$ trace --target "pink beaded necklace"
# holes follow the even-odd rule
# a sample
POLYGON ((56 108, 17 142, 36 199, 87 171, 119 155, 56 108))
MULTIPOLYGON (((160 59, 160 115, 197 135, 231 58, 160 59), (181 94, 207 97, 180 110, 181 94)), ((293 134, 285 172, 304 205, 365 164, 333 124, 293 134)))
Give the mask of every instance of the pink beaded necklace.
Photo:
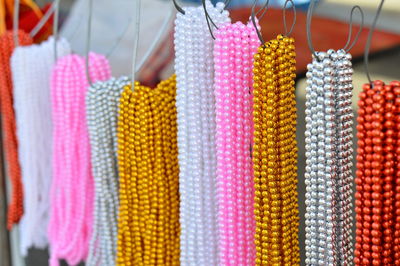
POLYGON ((257 50, 259 43, 256 32, 252 24, 245 25, 240 22, 220 27, 215 33, 214 59, 215 69, 216 122, 217 126, 216 140, 217 150, 217 190, 218 212, 219 244, 219 259, 220 265, 253 265, 255 260, 255 253, 254 236, 255 226, 253 209, 254 201, 253 171, 252 167, 251 148, 253 132, 252 113, 252 73, 253 57, 257 50))
MULTIPOLYGON (((92 230, 94 194, 94 185, 91 171, 90 152, 85 106, 85 97, 89 86, 85 72, 85 59, 77 55, 69 55, 60 59, 53 70, 51 81, 51 91, 53 119, 53 180, 51 188, 51 205, 48 233, 50 245, 50 265, 55 266, 59 265, 58 259, 63 258, 71 265, 76 265, 87 257, 92 230)), ((110 65, 104 56, 89 53, 89 73, 93 81, 103 81, 110 78, 110 65)))

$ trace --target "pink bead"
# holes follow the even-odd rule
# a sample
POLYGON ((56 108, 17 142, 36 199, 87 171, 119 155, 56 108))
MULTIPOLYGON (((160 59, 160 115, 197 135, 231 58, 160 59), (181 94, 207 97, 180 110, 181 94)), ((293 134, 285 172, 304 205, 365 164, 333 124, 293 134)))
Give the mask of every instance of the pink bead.
POLYGON ((254 203, 254 190, 251 149, 253 134, 252 109, 252 72, 253 58, 258 48, 258 39, 251 21, 248 26, 238 22, 220 27, 216 32, 216 38, 214 48, 216 110, 217 132, 216 136, 217 154, 217 184, 219 243, 219 253, 220 265, 254 265, 255 257, 255 248, 254 241, 255 225, 253 209, 254 203))

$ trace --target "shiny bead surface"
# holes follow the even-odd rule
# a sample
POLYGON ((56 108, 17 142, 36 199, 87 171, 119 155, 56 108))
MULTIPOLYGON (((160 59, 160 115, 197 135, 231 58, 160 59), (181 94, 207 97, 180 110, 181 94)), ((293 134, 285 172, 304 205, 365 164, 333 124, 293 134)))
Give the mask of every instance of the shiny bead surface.
POLYGON ((300 261, 298 234, 299 216, 297 198, 297 149, 295 136, 296 132, 296 108, 294 80, 296 70, 295 65, 294 39, 279 35, 277 38, 261 46, 255 56, 254 71, 254 139, 253 156, 254 172, 256 233, 255 237, 256 249, 256 265, 299 265, 300 261))
POLYGON ((152 89, 143 86, 136 82, 133 91, 131 86, 126 86, 121 96, 118 123, 118 156, 120 184, 119 192, 120 200, 118 223, 117 265, 178 265, 180 252, 179 245, 180 228, 179 223, 179 177, 175 97, 176 93, 176 86, 175 75, 160 83, 156 88, 152 89))

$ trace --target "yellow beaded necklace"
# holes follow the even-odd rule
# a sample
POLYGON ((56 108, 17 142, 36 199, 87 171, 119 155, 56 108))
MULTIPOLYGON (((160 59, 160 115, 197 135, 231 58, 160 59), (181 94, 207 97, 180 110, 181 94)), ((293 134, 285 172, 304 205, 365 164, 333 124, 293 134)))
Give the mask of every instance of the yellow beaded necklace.
POLYGON ((154 89, 143 86, 136 82, 133 93, 130 86, 126 87, 121 97, 118 126, 118 152, 120 183, 120 202, 118 228, 117 265, 179 265, 179 235, 180 231, 179 220, 179 188, 178 184, 179 176, 177 140, 176 109, 175 104, 176 86, 175 75, 167 80, 162 82, 154 89))
POLYGON ((299 265, 300 261, 298 235, 299 216, 297 198, 297 160, 296 125, 295 76, 295 62, 294 39, 280 35, 276 38, 261 46, 255 56, 254 69, 254 144, 253 153, 255 192, 255 206, 256 228, 255 240, 256 246, 256 265, 299 265))

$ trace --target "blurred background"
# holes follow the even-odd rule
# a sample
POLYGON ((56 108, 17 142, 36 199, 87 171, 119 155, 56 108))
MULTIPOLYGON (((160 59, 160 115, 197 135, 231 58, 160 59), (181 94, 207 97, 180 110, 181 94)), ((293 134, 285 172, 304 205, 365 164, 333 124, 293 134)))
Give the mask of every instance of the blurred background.
MULTIPOLYGON (((361 5, 365 14, 365 24, 359 40, 352 50, 354 70, 354 111, 357 112, 357 95, 362 85, 367 82, 363 62, 363 52, 369 29, 380 1, 376 0, 320 0, 315 11, 311 28, 315 50, 340 49, 347 41, 350 10, 353 5, 361 5)), ((173 21, 176 13, 171 0, 144 0, 142 4, 138 61, 141 67, 138 77, 143 83, 151 86, 157 84, 159 80, 170 75, 173 71, 173 21)), ((108 55, 112 66, 113 76, 128 75, 131 71, 132 44, 137 36, 133 36, 134 0, 94 0, 90 46, 92 51, 108 55)), ((372 79, 379 79, 387 82, 400 79, 400 0, 386 0, 374 36, 370 56, 370 67, 372 79)), ((300 239, 303 264, 304 262, 304 162, 304 135, 305 125, 304 116, 305 94, 305 82, 304 77, 307 63, 312 59, 307 45, 305 18, 309 0, 295 0, 297 11, 297 20, 293 35, 296 40, 298 77, 297 82, 298 124, 299 163, 299 198, 301 218, 300 239)), ((1 193, 8 188, 3 186, 6 179, 2 176, 2 189, 0 189, 0 266, 21 265, 43 266, 47 265, 48 255, 47 250, 31 250, 25 259, 18 254, 18 229, 8 232, 5 227, 6 197, 1 193)), ((88 29, 87 24, 88 0, 62 0, 60 10, 60 34, 71 42, 74 52, 85 55, 88 29)), ((260 23, 264 39, 268 40, 283 32, 282 13, 281 7, 285 0, 271 0, 271 7, 260 23)), ((248 21, 254 0, 231 0, 229 7, 233 21, 248 21)), ((359 15, 355 13, 353 35, 359 28, 359 15)), ((182 6, 200 4, 195 0, 180 1, 182 6)), ((48 5, 51 1, 39 0, 35 2, 41 7, 48 5)), ((289 26, 293 18, 293 12, 288 10, 287 14, 289 26)), ((260 4, 266 2, 259 0, 260 4)))

